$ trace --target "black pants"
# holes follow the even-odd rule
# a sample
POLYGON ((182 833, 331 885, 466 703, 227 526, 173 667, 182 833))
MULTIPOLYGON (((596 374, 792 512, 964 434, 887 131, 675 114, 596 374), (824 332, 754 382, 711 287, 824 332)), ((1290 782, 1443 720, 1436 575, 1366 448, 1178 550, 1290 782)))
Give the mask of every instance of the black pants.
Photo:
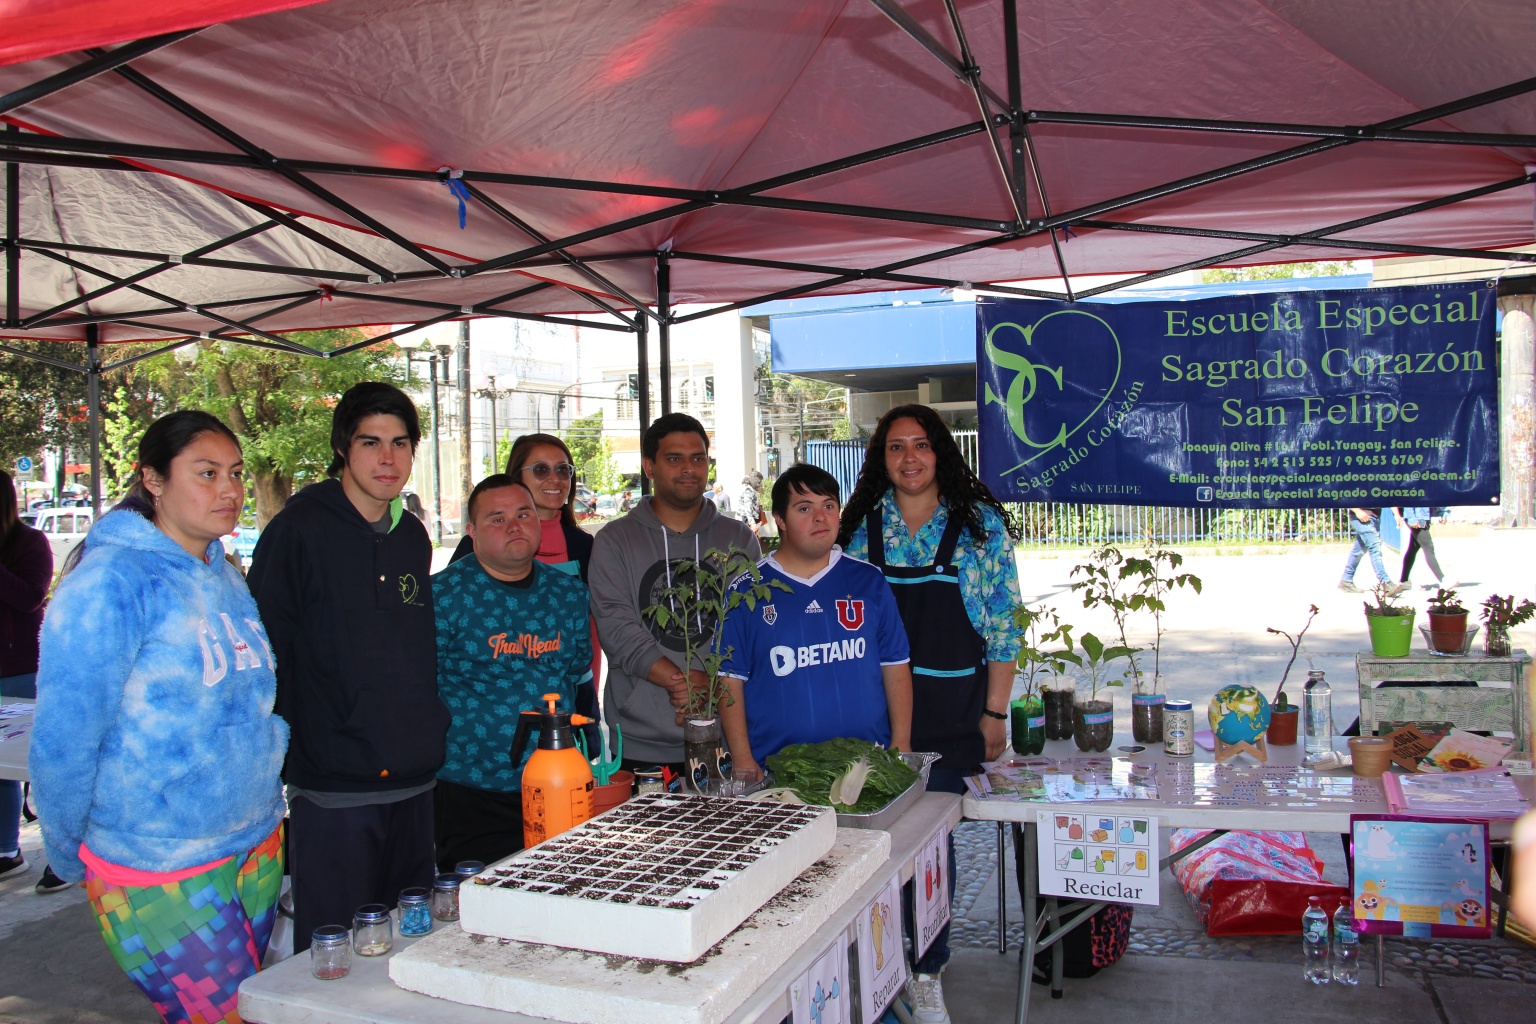
POLYGON ((430 887, 434 877, 431 790, 403 801, 346 808, 324 809, 303 796, 290 802, 290 868, 295 915, 294 952, 308 950, 314 928, 333 923, 349 928, 358 906, 377 902, 393 908, 402 889, 417 886, 430 887))
POLYGON ((466 859, 490 864, 524 848, 524 841, 521 792, 502 793, 474 788, 439 779, 434 792, 434 827, 437 867, 440 872, 451 872, 456 864, 466 859))
POLYGON ((1404 557, 1399 582, 1408 582, 1410 573, 1419 550, 1423 550, 1426 563, 1438 581, 1443 581, 1444 577, 1436 556, 1431 535, 1430 528, 1426 526, 1421 528, 1409 527, 1410 536, 1404 550, 1404 557))

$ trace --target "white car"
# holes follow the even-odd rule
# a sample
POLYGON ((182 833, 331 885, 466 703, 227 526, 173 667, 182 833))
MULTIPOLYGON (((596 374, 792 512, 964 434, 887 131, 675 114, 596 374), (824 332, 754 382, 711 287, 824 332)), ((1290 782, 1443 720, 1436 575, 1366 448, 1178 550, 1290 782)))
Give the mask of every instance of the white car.
POLYGON ((68 556, 85 538, 93 522, 94 517, 92 509, 83 507, 44 508, 37 511, 34 526, 48 537, 53 556, 55 571, 59 570, 68 556))

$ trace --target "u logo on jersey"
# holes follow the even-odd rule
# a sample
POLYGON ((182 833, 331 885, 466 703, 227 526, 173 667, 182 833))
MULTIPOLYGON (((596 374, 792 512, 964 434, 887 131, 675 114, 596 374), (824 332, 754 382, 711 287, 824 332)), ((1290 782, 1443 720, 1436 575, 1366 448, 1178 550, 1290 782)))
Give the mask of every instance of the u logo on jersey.
POLYGON ((847 630, 856 631, 861 628, 864 622, 864 601, 852 599, 839 599, 835 601, 838 623, 847 630))

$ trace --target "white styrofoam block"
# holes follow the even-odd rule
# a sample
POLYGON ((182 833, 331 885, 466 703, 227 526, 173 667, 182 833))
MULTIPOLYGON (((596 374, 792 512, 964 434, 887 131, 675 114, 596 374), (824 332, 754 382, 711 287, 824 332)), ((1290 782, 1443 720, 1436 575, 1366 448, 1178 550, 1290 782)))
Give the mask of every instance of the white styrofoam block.
POLYGON ((678 963, 694 961, 831 848, 837 826, 831 808, 794 806, 736 799, 650 794, 628 802, 554 838, 491 866, 460 892, 460 927, 470 933, 678 963))
POLYGON ((450 926, 421 939, 390 958, 390 978, 403 989, 461 1003, 580 1024, 721 1024, 815 935, 831 916, 890 861, 890 835, 880 830, 838 829, 830 852, 782 890, 696 963, 676 964, 473 935, 450 926))

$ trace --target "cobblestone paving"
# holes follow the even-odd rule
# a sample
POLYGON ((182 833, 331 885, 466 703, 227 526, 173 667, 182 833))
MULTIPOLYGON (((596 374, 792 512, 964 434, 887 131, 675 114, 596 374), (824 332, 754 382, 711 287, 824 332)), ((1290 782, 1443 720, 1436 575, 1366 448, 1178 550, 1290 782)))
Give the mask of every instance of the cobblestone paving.
MULTIPOLYGON (((1388 970, 1411 976, 1472 977, 1536 984, 1536 949, 1512 938, 1483 941, 1411 941, 1388 939, 1384 947, 1388 970)), ((956 948, 997 948, 997 920, 994 894, 997 853, 994 827, 988 823, 968 822, 955 830, 958 870, 951 943, 956 948)), ((1199 930, 1133 924, 1129 952, 1140 955, 1247 962, 1294 963, 1300 970, 1301 958, 1298 936, 1214 938, 1199 930)), ((1007 938, 1010 954, 1016 956, 1023 939, 1012 867, 1011 842, 1007 850, 1009 917, 1007 938)), ((1363 942, 1361 971, 1363 984, 1375 970, 1374 941, 1363 942)))

